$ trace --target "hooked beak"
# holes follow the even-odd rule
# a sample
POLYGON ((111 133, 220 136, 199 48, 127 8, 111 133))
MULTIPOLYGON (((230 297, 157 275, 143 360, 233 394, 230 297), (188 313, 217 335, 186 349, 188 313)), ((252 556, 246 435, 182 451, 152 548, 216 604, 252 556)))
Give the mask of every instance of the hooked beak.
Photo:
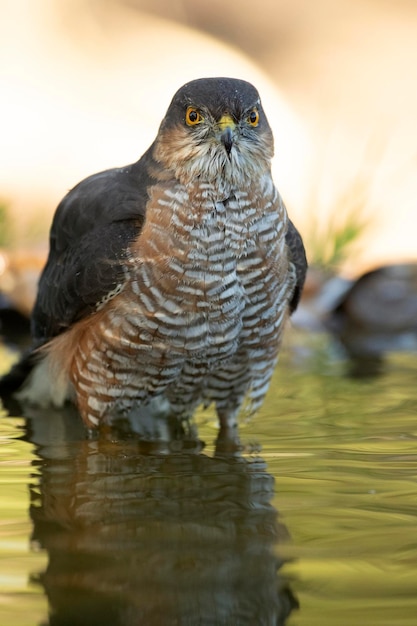
POLYGON ((233 135, 236 125, 234 121, 230 115, 223 115, 219 121, 218 126, 221 132, 221 141, 225 148, 227 155, 230 161, 230 156, 231 150, 233 146, 233 135))

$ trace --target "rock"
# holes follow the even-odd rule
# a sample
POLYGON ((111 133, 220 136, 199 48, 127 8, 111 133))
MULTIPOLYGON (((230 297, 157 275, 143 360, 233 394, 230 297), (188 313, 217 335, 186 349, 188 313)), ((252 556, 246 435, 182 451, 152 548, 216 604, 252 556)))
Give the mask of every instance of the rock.
POLYGON ((355 282, 332 312, 327 321, 327 326, 339 339, 349 354, 356 359, 380 358, 387 352, 417 350, 417 264, 409 264, 389 265, 378 268, 363 275, 355 282))

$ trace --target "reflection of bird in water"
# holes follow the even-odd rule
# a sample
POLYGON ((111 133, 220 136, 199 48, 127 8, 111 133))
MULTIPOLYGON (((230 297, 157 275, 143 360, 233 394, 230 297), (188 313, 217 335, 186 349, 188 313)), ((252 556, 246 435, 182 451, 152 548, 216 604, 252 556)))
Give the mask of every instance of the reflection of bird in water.
MULTIPOLYGON (((51 232, 49 260, 42 275, 33 316, 33 333, 36 347, 47 343, 20 398, 35 403, 61 405, 67 397, 74 399, 87 426, 96 426, 114 413, 131 411, 132 407, 146 405, 146 412, 156 416, 167 413, 184 421, 190 418, 199 404, 215 404, 222 428, 233 432, 242 403, 247 397, 254 412, 262 403, 275 365, 285 320, 297 305, 304 280, 306 264, 302 240, 289 218, 271 177, 270 164, 273 153, 273 137, 255 87, 237 79, 215 78, 191 81, 176 93, 151 147, 136 164, 98 174, 84 180, 67 195, 57 209, 51 232)), ((3 387, 18 387, 27 375, 26 363, 36 361, 31 355, 3 381, 3 387)))
POLYGON ((49 600, 51 626, 106 624, 164 626, 183 624, 189 626, 228 625, 243 626, 284 625, 288 616, 297 603, 284 576, 278 573, 284 562, 277 555, 277 545, 289 538, 271 503, 275 482, 261 459, 250 461, 225 456, 212 458, 202 454, 140 455, 135 441, 87 441, 70 432, 74 420, 68 414, 65 424, 41 414, 32 422, 35 430, 29 437, 37 442, 37 478, 32 487, 30 515, 33 522, 33 540, 48 553, 48 565, 38 578, 49 600))

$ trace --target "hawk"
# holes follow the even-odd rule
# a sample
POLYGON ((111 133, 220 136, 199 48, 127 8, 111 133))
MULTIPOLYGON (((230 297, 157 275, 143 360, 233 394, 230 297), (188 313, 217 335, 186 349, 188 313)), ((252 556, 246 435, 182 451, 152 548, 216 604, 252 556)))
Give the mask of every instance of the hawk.
POLYGON ((49 257, 42 273, 32 317, 33 351, 3 380, 2 387, 22 387, 18 395, 23 402, 60 406, 68 399, 74 401, 87 427, 92 428, 110 420, 114 414, 126 414, 141 406, 151 415, 165 414, 188 421, 198 405, 214 403, 222 430, 236 429, 238 413, 247 399, 253 413, 262 405, 276 362, 286 320, 299 301, 307 269, 302 239, 290 220, 269 170, 273 153, 273 136, 256 89, 246 81, 229 78, 203 78, 186 83, 174 96, 154 142, 137 163, 91 175, 72 189, 58 205, 51 228, 49 257))

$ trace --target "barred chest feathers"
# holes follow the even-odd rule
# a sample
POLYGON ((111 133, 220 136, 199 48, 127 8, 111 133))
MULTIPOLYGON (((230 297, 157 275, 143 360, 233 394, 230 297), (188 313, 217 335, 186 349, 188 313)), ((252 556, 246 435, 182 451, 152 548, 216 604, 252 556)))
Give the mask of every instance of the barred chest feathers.
MULTIPOLYGON (((156 332, 155 324, 166 329, 165 339, 167 349, 185 351, 190 359, 206 359, 209 367, 216 361, 232 355, 244 337, 246 326, 275 315, 283 296, 281 288, 287 277, 287 261, 284 248, 285 244, 286 216, 285 210, 270 177, 265 177, 258 189, 244 189, 233 193, 224 201, 211 183, 200 183, 186 188, 180 185, 168 188, 159 188, 150 199, 147 222, 136 244, 138 251, 136 258, 134 245, 127 289, 131 290, 130 302, 137 315, 138 328, 156 332), (253 197, 261 200, 259 206, 254 206, 253 197)), ((144 340, 151 338, 145 333, 144 340)))
POLYGON ((288 279, 288 260, 285 253, 286 211, 269 175, 260 179, 258 189, 245 187, 222 200, 212 184, 197 183, 187 188, 181 185, 157 185, 152 191, 142 232, 132 247, 130 261, 126 269, 127 278, 122 290, 97 313, 99 323, 86 325, 75 340, 75 350, 68 374, 78 393, 78 406, 86 422, 96 426, 112 406, 129 411, 135 403, 142 403, 162 394, 168 400, 170 412, 182 417, 190 417, 198 404, 215 402, 220 415, 222 402, 228 403, 228 413, 233 419, 249 390, 254 410, 262 403, 276 360, 283 323, 286 316, 292 284, 288 279), (230 410, 231 403, 237 410, 230 410))

